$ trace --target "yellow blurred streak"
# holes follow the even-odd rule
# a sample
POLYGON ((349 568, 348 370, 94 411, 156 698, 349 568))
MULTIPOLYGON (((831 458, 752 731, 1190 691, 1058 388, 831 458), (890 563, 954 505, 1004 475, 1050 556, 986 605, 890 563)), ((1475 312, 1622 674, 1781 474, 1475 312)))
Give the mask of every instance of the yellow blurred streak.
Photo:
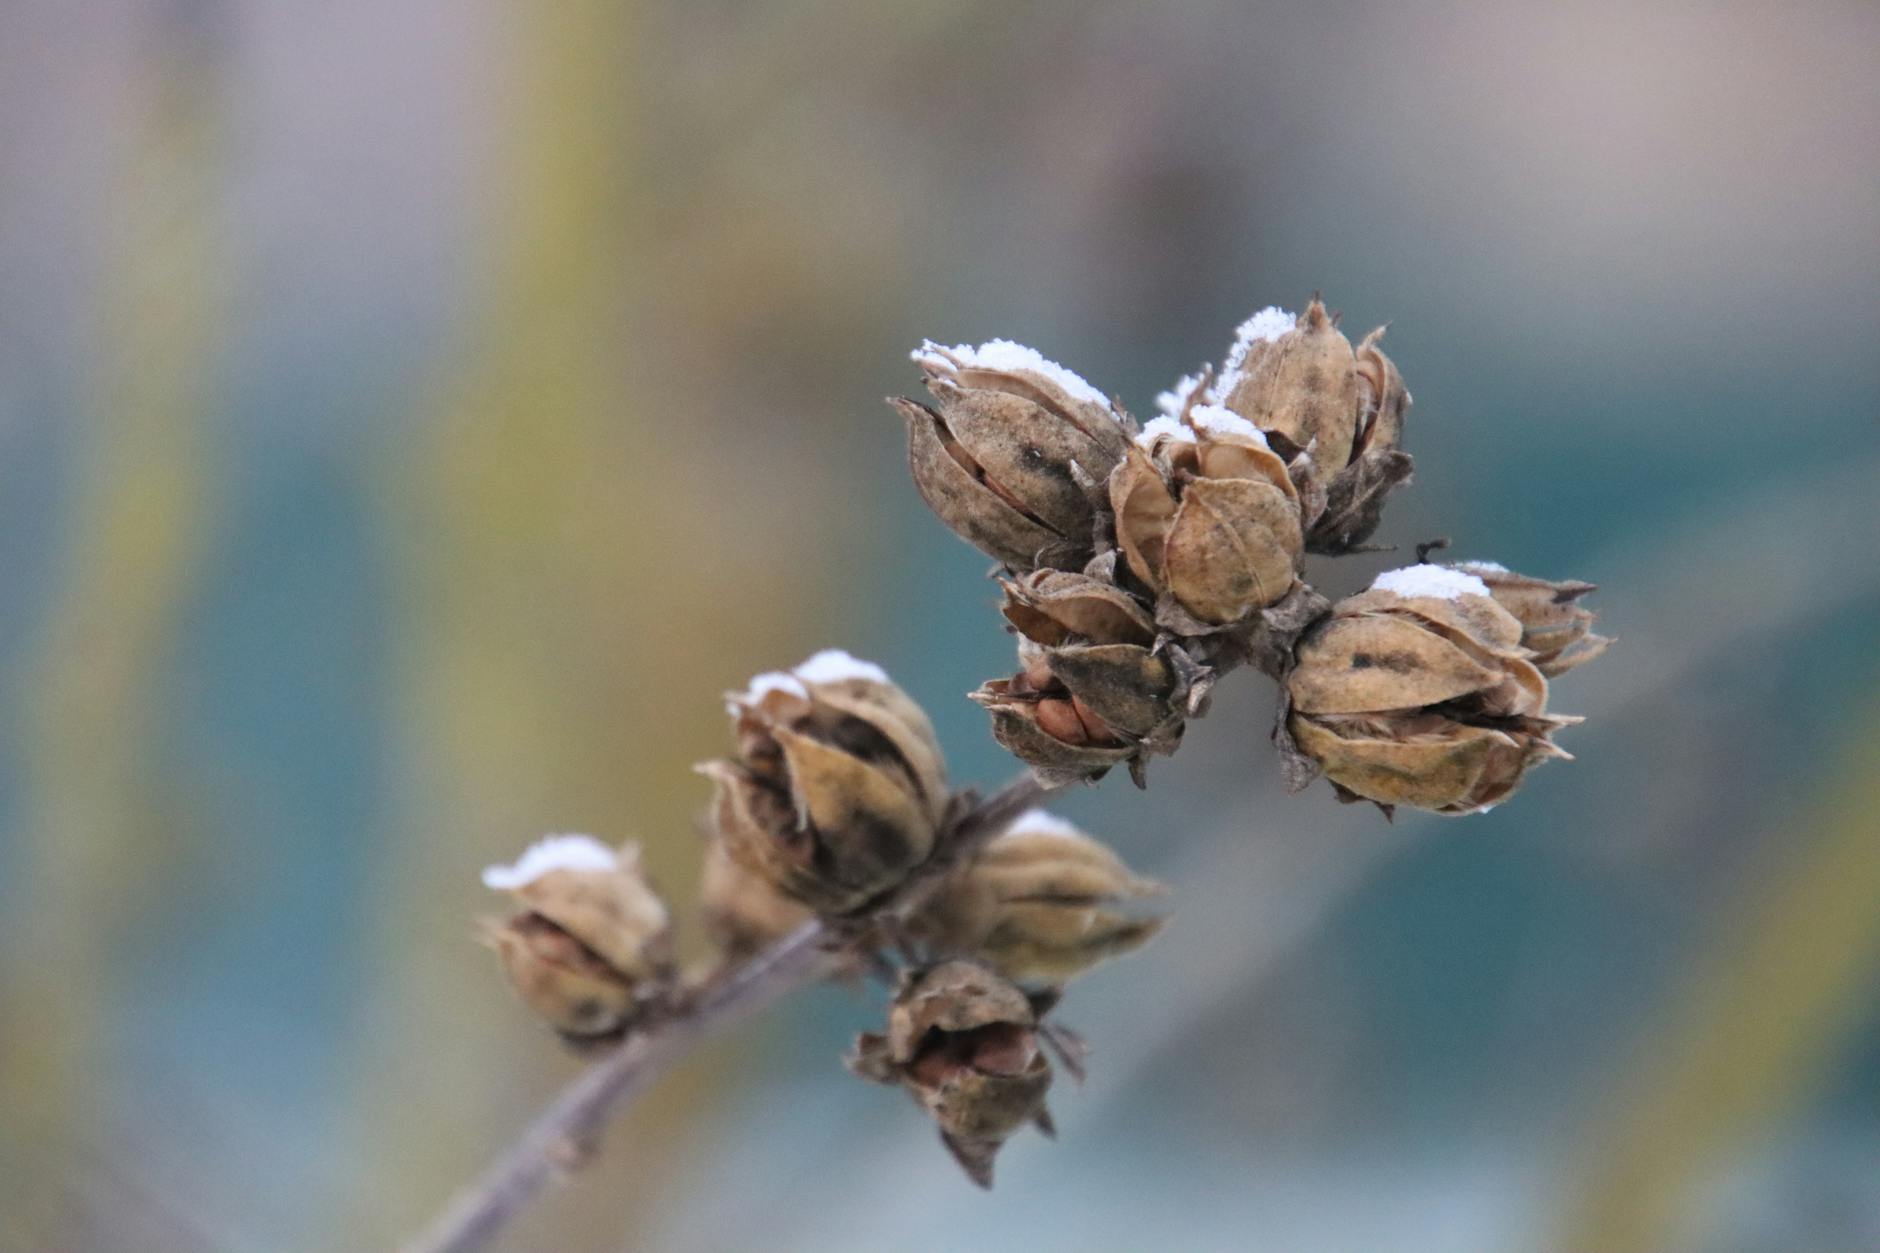
POLYGON ((1671 1013, 1588 1137, 1554 1248, 1567 1252, 1673 1250, 1690 1238, 1696 1193, 1756 1131, 1770 1127, 1806 1101, 1857 1023, 1872 1012, 1871 993, 1880 978, 1880 724, 1859 737, 1847 769, 1817 814, 1796 823, 1792 837, 1771 842, 1779 851, 1792 848, 1790 863, 1754 880, 1749 897, 1720 911, 1715 958, 1671 1013))
MULTIPOLYGON (((586 829, 606 839, 644 838, 649 868, 683 911, 698 869, 692 819, 706 792, 687 767, 723 735, 718 663, 816 604, 816 577, 779 579, 790 592, 749 613, 751 589, 725 577, 749 548, 737 501, 695 485, 653 436, 676 421, 635 401, 632 320, 645 251, 635 213, 655 191, 635 174, 629 6, 585 0, 534 8, 501 38, 509 93, 491 109, 505 130, 492 170, 486 285, 414 440, 389 460, 378 488, 395 538, 401 636, 395 716, 410 766, 384 888, 384 987, 354 1117, 366 1175, 388 1185, 352 1218, 359 1242, 376 1246, 412 1228, 523 1122, 529 1105, 574 1068, 501 988, 491 961, 470 943, 474 916, 503 908, 475 884, 476 869, 549 830, 586 829)), ((699 1109, 709 1067, 694 1066, 613 1131, 590 1186, 531 1217, 523 1247, 610 1246, 679 1164, 673 1138, 699 1109)))
POLYGON ((142 66, 131 99, 142 102, 103 243, 96 362, 77 452, 59 591, 26 674, 22 742, 25 747, 22 848, 26 883, 14 947, 0 956, 8 988, 0 1050, 0 1140, 17 1164, 1 1170, 0 1208, 8 1235, 63 1248, 71 1238, 69 1206, 89 1167, 111 1148, 99 1140, 103 1092, 99 1048, 119 929, 164 886, 176 843, 163 821, 164 793, 151 749, 165 742, 155 706, 157 680, 176 643, 181 610, 201 568, 214 486, 205 412, 229 279, 212 230, 219 155, 211 66, 185 48, 165 47, 142 66))

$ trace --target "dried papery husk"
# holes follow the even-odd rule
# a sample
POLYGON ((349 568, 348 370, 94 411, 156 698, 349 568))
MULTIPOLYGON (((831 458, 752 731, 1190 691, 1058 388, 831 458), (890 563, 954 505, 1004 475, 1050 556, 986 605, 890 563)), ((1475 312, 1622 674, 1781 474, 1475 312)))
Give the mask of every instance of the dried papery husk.
POLYGON ((1360 401, 1357 359, 1349 342, 1339 330, 1320 299, 1315 298, 1300 316, 1295 328, 1259 350, 1242 369, 1239 384, 1220 399, 1223 406, 1248 420, 1270 437, 1278 437, 1294 451, 1313 446, 1316 462, 1339 469, 1349 462, 1357 429, 1360 401))

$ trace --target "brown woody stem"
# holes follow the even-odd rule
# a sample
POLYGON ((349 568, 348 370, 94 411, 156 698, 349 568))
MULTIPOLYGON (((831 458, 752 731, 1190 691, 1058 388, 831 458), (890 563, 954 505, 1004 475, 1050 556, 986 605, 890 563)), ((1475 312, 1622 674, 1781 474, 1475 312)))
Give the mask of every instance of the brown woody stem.
MULTIPOLYGON (((599 1058, 561 1092, 479 1178, 459 1191, 420 1234, 402 1246, 402 1253, 463 1253, 484 1247, 552 1182, 585 1160, 603 1127, 632 1099, 704 1041, 764 1011, 789 994, 833 973, 848 955, 870 944, 870 928, 818 919, 808 923, 747 960, 714 975, 669 1010, 644 1024, 599 1058)), ((1052 790, 1026 774, 957 816, 938 855, 875 912, 877 916, 898 913, 923 897, 945 870, 997 835, 1052 790)))

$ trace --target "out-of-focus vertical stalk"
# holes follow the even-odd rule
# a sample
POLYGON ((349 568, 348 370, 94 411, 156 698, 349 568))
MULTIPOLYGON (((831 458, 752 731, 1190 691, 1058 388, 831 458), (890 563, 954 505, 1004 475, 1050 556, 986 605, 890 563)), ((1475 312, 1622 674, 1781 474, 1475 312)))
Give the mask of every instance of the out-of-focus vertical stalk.
POLYGON ((1880 720, 1855 740, 1852 757, 1819 806, 1769 845, 1787 861, 1753 880, 1747 896, 1721 910, 1713 925, 1715 958, 1658 1026, 1584 1138, 1577 1171, 1568 1177, 1567 1208, 1551 1246, 1566 1252, 1683 1248, 1698 1187, 1757 1131, 1770 1126, 1805 1102, 1861 1018, 1872 1011, 1871 990, 1880 983, 1880 851, 1874 817, 1880 810, 1880 720))
MULTIPOLYGON (((389 459, 379 488, 395 538, 401 627, 398 701, 406 762, 377 951, 385 986, 357 1108, 358 1141, 389 1189, 356 1219, 361 1242, 382 1243, 463 1178, 526 1108, 515 1095, 548 1088, 569 1066, 502 991, 490 960, 471 945, 474 915, 502 908, 476 885, 477 868, 549 830, 586 829, 608 840, 642 838, 649 868, 682 905, 699 856, 690 818, 704 796, 686 766, 721 717, 711 665, 728 636, 765 630, 763 622, 708 601, 715 547, 743 543, 721 501, 681 480, 663 449, 685 428, 685 414, 645 412, 628 385, 637 364, 630 329, 643 264, 638 219, 653 191, 636 170, 631 6, 582 0, 532 9, 497 36, 503 92, 489 106, 500 131, 488 177, 473 307, 410 439, 389 459), (425 1056, 421 1074, 378 1064, 425 1056)), ((654 1095, 596 1170, 607 1181, 526 1238, 537 1247, 599 1247, 658 1192, 663 1172, 676 1168, 671 1129, 697 1104, 683 1082, 654 1095)), ((763 612, 784 618, 792 606, 772 603, 763 612)))
POLYGON ((161 883, 168 844, 161 823, 159 678, 176 645, 180 615, 201 565, 213 489, 208 409, 228 278, 215 238, 218 144, 214 66, 198 43, 155 42, 128 94, 136 110, 124 148, 126 164, 109 200, 98 268, 96 346, 83 396, 57 592, 28 665, 18 715, 25 762, 20 861, 24 891, 0 955, 6 993, 0 1020, 0 1108, 6 1111, 5 1143, 23 1162, 0 1163, 0 1225, 25 1247, 73 1247, 72 1206, 97 1161, 110 1157, 102 1100, 113 1084, 103 1070, 101 1006, 110 1003, 113 945, 140 905, 161 883))

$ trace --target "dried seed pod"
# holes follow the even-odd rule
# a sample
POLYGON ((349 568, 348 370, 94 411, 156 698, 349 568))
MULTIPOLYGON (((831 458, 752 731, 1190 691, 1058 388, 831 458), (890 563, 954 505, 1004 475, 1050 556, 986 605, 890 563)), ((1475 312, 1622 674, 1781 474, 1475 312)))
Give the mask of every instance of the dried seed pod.
POLYGON ((956 960, 905 973, 889 1011, 887 1032, 859 1035, 847 1065, 860 1076, 905 1089, 936 1121, 945 1144, 975 1184, 990 1188, 994 1158, 1004 1142, 1027 1124, 1050 1126, 1045 1100, 1053 1075, 1040 1040, 1039 1019, 1034 1000, 988 967, 971 961, 956 960))
POLYGON ((1011 341, 995 340, 976 347, 927 344, 913 354, 938 405, 937 410, 905 398, 892 400, 908 425, 910 469, 927 505, 957 534, 1012 569, 1022 572, 1041 567, 1076 569, 1091 556, 1099 494, 1092 490, 1107 477, 1127 442, 1124 416, 1098 391, 1074 373, 1011 341))
POLYGON ((1131 760, 1139 752, 1086 708, 1081 709, 1067 692, 1049 696, 1026 685, 1021 678, 988 682, 970 696, 990 712, 995 740, 1029 766, 1039 781, 1050 787, 1079 780, 1099 779, 1114 766, 1131 760))
POLYGON ((705 763, 699 769, 717 784, 712 820, 729 856, 789 897, 820 913, 843 914, 862 909, 892 890, 929 856, 948 799, 943 759, 926 715, 876 666, 829 649, 789 672, 762 675, 728 701, 738 742, 738 758, 705 763))
POLYGON ((1315 297, 1293 326, 1272 337, 1286 316, 1279 310, 1266 310, 1244 325, 1229 356, 1229 363, 1213 392, 1218 403, 1251 422, 1277 444, 1284 440, 1286 455, 1311 448, 1314 461, 1332 474, 1350 461, 1360 413, 1360 386, 1357 360, 1350 343, 1338 329, 1321 300, 1315 297))
POLYGON ((1172 392, 1169 403, 1182 411, 1212 401, 1251 421, 1286 460, 1304 503, 1305 550, 1336 555, 1357 549, 1377 530, 1386 493, 1410 479, 1414 463, 1398 446, 1410 396, 1395 366, 1378 346, 1384 330, 1374 330, 1354 351, 1317 298, 1298 319, 1278 308, 1266 308, 1241 325, 1213 386, 1189 388, 1186 400, 1172 392))
POLYGON ((1163 885, 1135 874, 1113 851, 1058 817, 1038 808, 1023 815, 966 864, 954 870, 909 924, 909 931, 939 953, 966 955, 985 962, 1011 981, 1027 987, 1060 987, 1106 960, 1135 951, 1161 930, 1164 918, 1140 915, 1128 906, 1166 891, 1163 885))
POLYGON ((1049 785, 1100 777, 1116 764, 1129 761, 1136 770, 1145 755, 1172 752, 1180 738, 1190 687, 1196 676, 1212 676, 1206 668, 1191 664, 1186 676, 1172 664, 1180 649, 1157 652, 1143 645, 1065 643, 1051 648, 1021 637, 1019 652, 1021 669, 1013 678, 988 682, 969 696, 992 713, 994 738, 1032 768, 1039 780, 1049 785))
POLYGON ((813 910, 782 894, 771 881, 752 872, 730 854, 725 838, 715 835, 707 840, 701 876, 700 907, 706 934, 727 961, 741 961, 787 935, 814 916, 813 910))
POLYGON ((570 1040, 593 1040, 621 1032, 670 989, 674 974, 669 912, 643 876, 637 845, 626 844, 617 852, 586 835, 558 835, 537 842, 512 866, 491 866, 482 873, 486 887, 511 893, 525 909, 486 934, 512 987, 532 1009, 570 1040))
POLYGON ((1532 652, 1534 663, 1550 679, 1600 655, 1614 641, 1591 631, 1597 615, 1577 603, 1581 597, 1597 589, 1595 584, 1576 581, 1551 581, 1514 573, 1493 562, 1464 562, 1453 567, 1482 580, 1497 603, 1510 612, 1522 625, 1521 645, 1532 652))
POLYGON ((1281 601, 1295 584, 1303 557, 1303 539, 1298 496, 1284 464, 1250 423, 1216 406, 1192 407, 1186 423, 1163 417, 1149 423, 1112 474, 1108 484, 1118 544, 1132 572, 1160 596, 1156 619, 1181 634, 1201 634, 1240 623, 1258 610, 1281 601))
POLYGON ((1296 749, 1322 769, 1344 799, 1369 798, 1388 810, 1399 803, 1450 815, 1485 811, 1514 793, 1531 764, 1566 755, 1550 741, 1553 730, 1579 720, 1547 714, 1547 681, 1521 644, 1521 623, 1491 597, 1488 586, 1473 575, 1440 566, 1420 565, 1380 575, 1369 591, 1339 602, 1332 614, 1301 638, 1287 683, 1287 730, 1296 749))

